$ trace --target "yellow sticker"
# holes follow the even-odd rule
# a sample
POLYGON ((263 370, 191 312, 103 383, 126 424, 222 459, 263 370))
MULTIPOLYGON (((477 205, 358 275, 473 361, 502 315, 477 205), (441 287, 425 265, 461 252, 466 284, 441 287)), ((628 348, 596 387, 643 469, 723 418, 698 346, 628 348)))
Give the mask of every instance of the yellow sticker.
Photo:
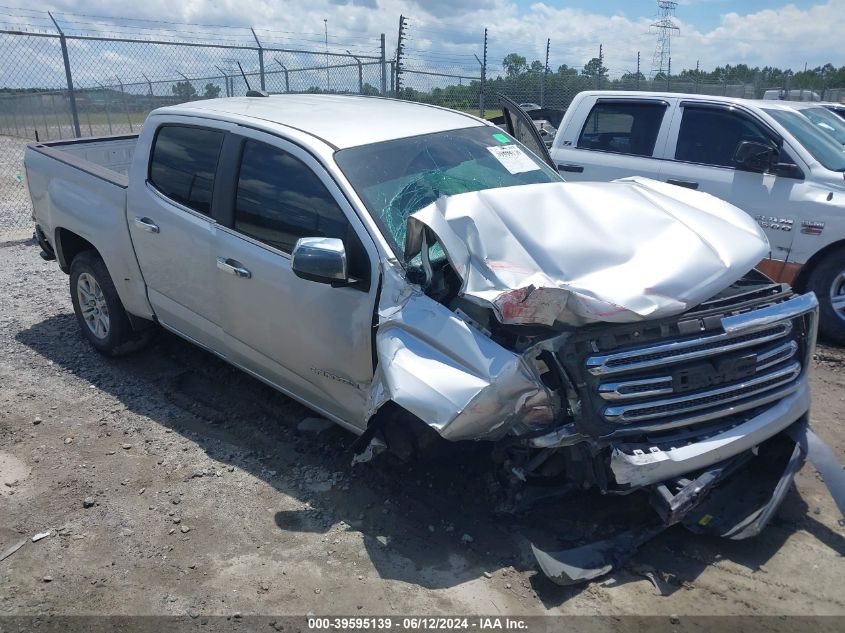
POLYGON ((706 514, 698 521, 698 524, 702 526, 706 526, 712 521, 713 517, 712 515, 706 514))

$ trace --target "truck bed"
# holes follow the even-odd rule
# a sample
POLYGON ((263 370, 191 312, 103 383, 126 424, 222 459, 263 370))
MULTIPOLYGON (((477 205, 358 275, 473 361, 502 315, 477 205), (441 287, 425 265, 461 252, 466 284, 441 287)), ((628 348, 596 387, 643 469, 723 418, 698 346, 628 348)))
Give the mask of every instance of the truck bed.
POLYGON ((30 144, 29 149, 58 160, 92 175, 108 180, 124 188, 128 185, 128 174, 138 137, 138 134, 117 136, 97 137, 30 144))
POLYGON ((30 144, 27 148, 24 162, 36 226, 55 253, 61 267, 68 273, 72 257, 80 248, 94 248, 104 260, 123 304, 128 313, 148 319, 153 314, 146 298, 146 290, 134 251, 127 222, 126 208, 130 166, 139 136, 126 136, 102 137, 30 144))

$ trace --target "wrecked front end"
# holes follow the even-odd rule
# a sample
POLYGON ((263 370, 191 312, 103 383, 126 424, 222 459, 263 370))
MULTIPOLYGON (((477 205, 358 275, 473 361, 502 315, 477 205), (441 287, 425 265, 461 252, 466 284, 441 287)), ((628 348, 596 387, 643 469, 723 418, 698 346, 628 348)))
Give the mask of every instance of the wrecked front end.
POLYGON ((588 488, 606 496, 645 492, 654 511, 652 522, 604 540, 559 552, 533 548, 542 570, 555 582, 568 585, 601 576, 659 531, 680 522, 693 531, 738 539, 756 535, 773 515, 807 454, 808 370, 816 335, 817 302, 813 294, 799 296, 749 269, 768 252, 767 240, 748 217, 721 200, 639 179, 625 183, 532 186, 442 198, 409 218, 405 255, 418 261, 414 285, 397 268, 385 267, 376 343, 378 362, 367 415, 371 422, 360 460, 391 447, 377 414, 389 401, 447 441, 488 441, 502 492, 496 510, 514 514, 588 488), (612 213, 595 212, 597 199, 611 205, 612 213))

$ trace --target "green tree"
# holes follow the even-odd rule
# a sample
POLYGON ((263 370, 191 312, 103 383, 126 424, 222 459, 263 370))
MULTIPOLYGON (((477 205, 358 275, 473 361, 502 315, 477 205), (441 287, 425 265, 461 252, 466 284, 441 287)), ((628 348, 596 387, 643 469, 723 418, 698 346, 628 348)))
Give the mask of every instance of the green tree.
POLYGON ((364 82, 363 89, 361 94, 369 96, 376 96, 380 95, 380 90, 374 86, 367 82, 364 82))
POLYGON ((203 98, 210 99, 219 97, 221 90, 220 86, 212 83, 207 83, 204 88, 203 98))
POLYGON ((180 81, 172 86, 172 91, 176 97, 184 101, 188 101, 196 97, 197 93, 191 82, 187 81, 180 81))
POLYGON ((595 57, 587 62, 582 71, 582 75, 592 78, 601 77, 606 77, 608 72, 608 68, 603 66, 601 58, 595 57))
POLYGON ((577 69, 569 67, 567 64, 560 65, 557 70, 557 74, 561 76, 574 76, 578 74, 577 69))
POLYGON ((516 53, 510 53, 502 60, 502 65, 505 70, 507 78, 512 79, 517 77, 527 72, 528 66, 526 58, 516 53))

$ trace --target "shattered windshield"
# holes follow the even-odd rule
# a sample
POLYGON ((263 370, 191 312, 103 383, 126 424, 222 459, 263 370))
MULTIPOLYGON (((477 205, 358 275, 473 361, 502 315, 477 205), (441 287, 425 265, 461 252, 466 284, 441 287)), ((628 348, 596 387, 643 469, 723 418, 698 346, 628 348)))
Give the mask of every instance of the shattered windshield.
MULTIPOLYGON (((495 188, 560 181, 560 177, 542 161, 497 128, 488 126, 466 128, 394 140, 341 150, 335 154, 336 161, 400 257, 404 249, 407 216, 444 196, 495 188)), ((436 245, 431 252, 432 259, 443 255, 436 245)))

